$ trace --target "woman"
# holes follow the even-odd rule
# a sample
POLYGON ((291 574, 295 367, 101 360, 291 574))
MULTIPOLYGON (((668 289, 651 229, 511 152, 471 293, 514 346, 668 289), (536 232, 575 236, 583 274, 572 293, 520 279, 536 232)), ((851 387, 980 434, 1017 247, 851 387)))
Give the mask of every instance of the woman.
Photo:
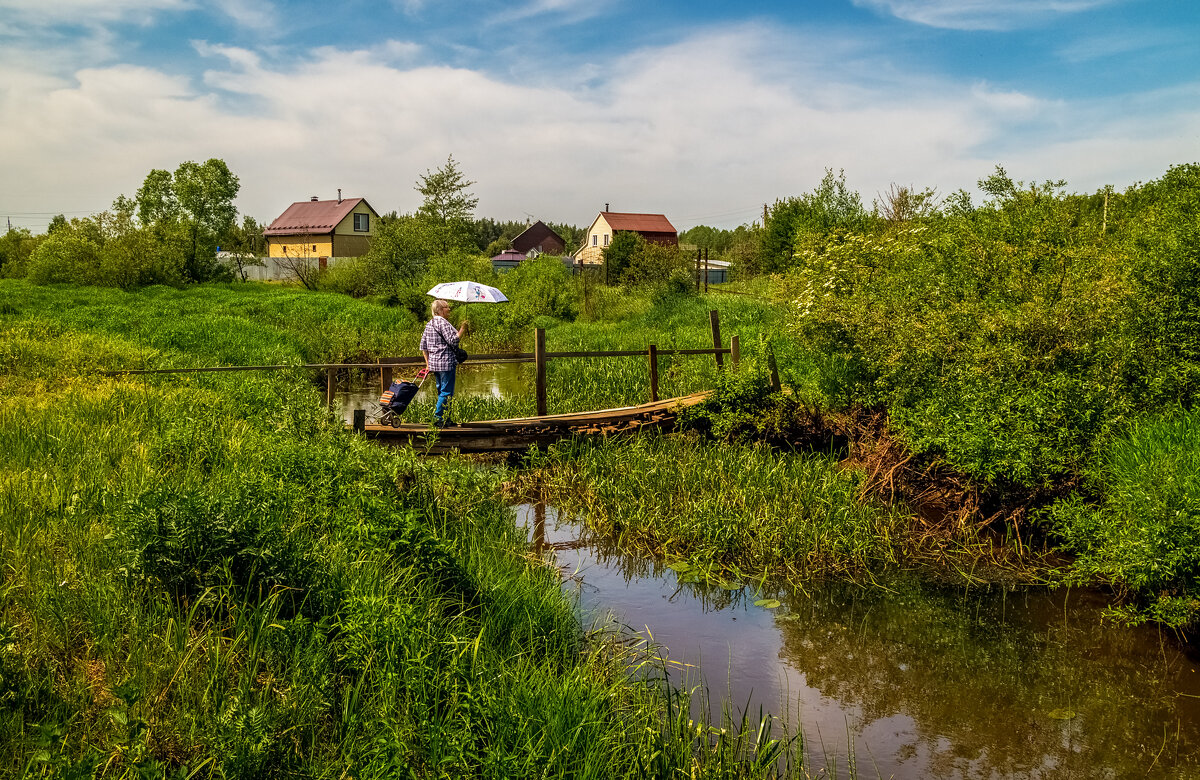
POLYGON ((437 299, 432 304, 432 317, 425 327, 420 343, 420 348, 425 360, 426 369, 434 375, 438 391, 434 425, 441 426, 450 424, 448 415, 451 398, 454 392, 457 361, 454 348, 458 346, 460 340, 467 327, 466 321, 456 330, 446 317, 451 309, 445 300, 437 299))

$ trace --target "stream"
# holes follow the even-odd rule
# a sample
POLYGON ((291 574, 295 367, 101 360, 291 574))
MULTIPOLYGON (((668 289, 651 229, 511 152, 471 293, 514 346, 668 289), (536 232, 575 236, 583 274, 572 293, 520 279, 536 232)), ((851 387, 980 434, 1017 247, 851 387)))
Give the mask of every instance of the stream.
MULTIPOLYGON (((722 702, 756 720, 761 709, 803 734, 808 770, 816 777, 898 778, 1198 778, 1200 771, 1200 656, 1152 626, 1125 628, 1105 619, 1106 596, 1100 592, 1001 586, 948 586, 911 573, 866 587, 843 582, 807 585, 801 590, 760 593, 748 586, 732 590, 688 581, 658 561, 612 552, 577 522, 544 505, 524 504, 515 507, 535 549, 560 569, 565 587, 576 591, 585 627, 614 620, 655 644, 675 684, 706 687, 713 712, 692 714, 718 721, 722 702), (754 606, 762 598, 777 599, 779 607, 754 606)), ((498 398, 528 390, 516 363, 460 369, 455 394, 498 398)), ((354 408, 376 409, 379 387, 375 382, 336 394, 342 417, 349 423, 354 408)), ((428 380, 418 396, 432 400, 437 392, 428 380)))
POLYGON ((754 721, 761 708, 803 731, 810 773, 863 778, 1200 778, 1200 660, 1154 627, 1124 628, 1103 621, 1104 597, 1096 592, 993 586, 952 587, 905 575, 867 588, 841 582, 807 587, 805 592, 755 593, 750 586, 731 591, 700 583, 683 583, 674 571, 652 560, 606 552, 581 526, 548 507, 524 503, 515 509, 535 548, 561 569, 565 587, 576 590, 585 625, 602 624, 608 616, 656 643, 677 683, 706 686, 715 711, 726 697, 737 715, 747 708, 754 721), (754 606, 764 595, 780 600, 778 609, 754 606))

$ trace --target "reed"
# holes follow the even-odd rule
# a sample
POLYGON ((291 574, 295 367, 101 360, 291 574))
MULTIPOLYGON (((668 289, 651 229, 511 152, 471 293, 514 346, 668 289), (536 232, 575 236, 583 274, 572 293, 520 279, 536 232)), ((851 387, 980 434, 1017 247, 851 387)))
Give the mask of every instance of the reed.
POLYGON ((531 456, 531 471, 513 475, 512 490, 539 492, 549 502, 583 516, 592 529, 618 540, 621 545, 671 560, 687 561, 691 568, 717 576, 770 574, 795 577, 867 571, 897 562, 898 545, 907 523, 902 513, 865 504, 858 500, 859 476, 840 470, 833 456, 779 453, 763 445, 710 442, 696 435, 666 437, 648 433, 627 441, 568 441, 553 446, 544 456, 531 456))

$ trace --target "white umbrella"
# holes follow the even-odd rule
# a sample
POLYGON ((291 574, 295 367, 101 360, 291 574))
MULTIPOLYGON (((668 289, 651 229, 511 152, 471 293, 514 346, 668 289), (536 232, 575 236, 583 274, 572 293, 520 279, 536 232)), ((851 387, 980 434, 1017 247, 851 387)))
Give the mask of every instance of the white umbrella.
POLYGON ((465 303, 496 303, 508 301, 507 297, 497 288, 471 281, 458 281, 439 284, 430 289, 427 294, 436 298, 465 303))

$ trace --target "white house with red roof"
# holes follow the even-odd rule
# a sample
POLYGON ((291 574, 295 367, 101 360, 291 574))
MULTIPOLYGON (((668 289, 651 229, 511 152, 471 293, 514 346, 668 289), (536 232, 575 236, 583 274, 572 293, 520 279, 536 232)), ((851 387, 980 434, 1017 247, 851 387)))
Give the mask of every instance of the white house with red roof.
POLYGON ((272 258, 312 258, 353 257, 365 254, 378 223, 379 215, 364 198, 342 198, 339 190, 338 200, 320 200, 315 196, 308 201, 294 202, 263 231, 268 245, 268 256, 272 258))
POLYGON ((607 210, 607 203, 606 209, 598 214, 588 231, 583 245, 575 253, 576 261, 586 264, 598 264, 603 262, 602 253, 618 232, 634 232, 640 234, 648 242, 663 245, 678 246, 678 233, 664 214, 612 212, 607 210))

